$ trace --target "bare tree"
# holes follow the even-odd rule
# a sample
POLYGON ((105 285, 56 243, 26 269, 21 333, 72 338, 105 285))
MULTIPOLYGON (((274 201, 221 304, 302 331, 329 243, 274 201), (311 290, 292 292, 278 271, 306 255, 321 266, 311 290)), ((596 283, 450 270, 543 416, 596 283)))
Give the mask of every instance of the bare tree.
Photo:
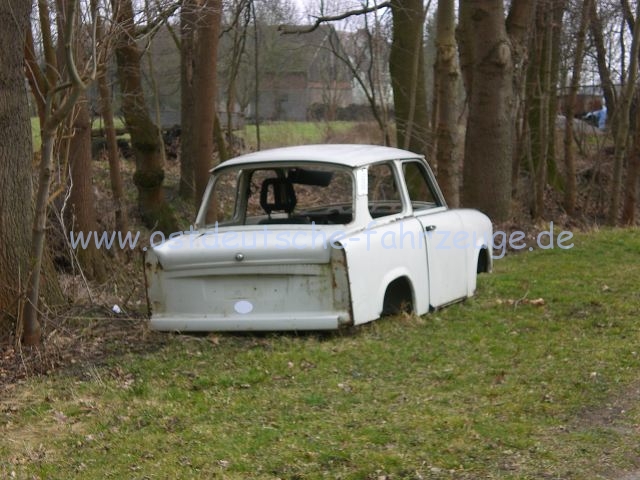
POLYGON ((170 208, 165 199, 163 185, 164 178, 163 147, 158 128, 152 120, 148 112, 142 87, 140 62, 141 53, 136 41, 136 30, 132 0, 112 0, 115 21, 118 26, 116 49, 117 71, 122 97, 122 110, 129 133, 136 161, 136 171, 134 175, 134 182, 138 191, 138 204, 143 222, 150 228, 156 228, 165 232, 173 232, 176 228, 176 221, 170 208))
POLYGON ((305 28, 293 28, 283 25, 280 30, 286 33, 307 33, 315 30, 323 23, 343 20, 352 16, 361 15, 384 8, 390 8, 392 13, 393 36, 389 60, 389 67, 393 92, 395 112, 397 143, 399 147, 411 150, 425 155, 429 155, 429 117, 427 109, 423 40, 425 18, 430 2, 424 7, 421 0, 393 0, 370 6, 366 4, 361 8, 334 15, 319 15, 312 24, 305 28))
POLYGON ((435 118, 437 119, 435 140, 436 160, 439 182, 448 204, 456 208, 459 204, 460 172, 460 162, 456 152, 456 146, 458 142, 458 111, 457 98, 460 76, 457 60, 457 53, 455 37, 455 17, 454 0, 439 0, 436 21, 437 25, 436 42, 437 49, 435 70, 437 93, 434 103, 436 112, 435 118))
MULTIPOLYGON (((97 81, 101 115, 103 119, 109 166, 111 188, 113 197, 114 214, 116 230, 123 232, 128 231, 128 219, 127 210, 124 204, 124 195, 122 178, 120 168, 120 158, 114 121, 112 100, 111 93, 107 79, 108 64, 108 55, 112 50, 110 44, 102 49, 102 56, 98 61, 97 81)), ((105 44, 109 43, 111 36, 105 31, 103 18, 97 7, 97 0, 92 0, 92 10, 95 16, 96 34, 97 39, 105 44)))
POLYGON ((516 105, 514 87, 524 60, 528 36, 535 2, 531 0, 512 0, 506 21, 504 15, 504 6, 502 0, 459 0, 460 19, 458 37, 461 66, 467 92, 469 111, 466 135, 463 175, 463 205, 479 208, 486 213, 495 221, 503 221, 509 218, 511 213, 511 175, 516 105))
POLYGON ((181 129, 180 152, 180 174, 179 195, 186 200, 192 200, 195 196, 194 171, 195 145, 193 136, 194 132, 192 123, 193 119, 192 113, 195 105, 195 90, 193 86, 195 37, 197 21, 197 0, 184 0, 180 12, 180 66, 181 98, 181 129))
MULTIPOLYGON (((608 113, 608 118, 616 118, 615 113, 617 106, 617 99, 609 67, 608 57, 604 39, 603 24, 598 11, 598 2, 591 2, 590 25, 590 33, 596 52, 597 65, 608 113)), ((611 125, 615 132, 615 121, 611 125)))
MULTIPOLYGON (((68 186, 69 190, 69 204, 67 210, 67 224, 65 231, 72 229, 85 235, 97 231, 97 225, 92 180, 93 163, 92 158, 91 137, 92 125, 87 95, 83 88, 80 93, 64 129, 61 153, 65 156, 68 152, 69 176, 68 186)), ((87 64, 87 53, 85 49, 94 45, 93 37, 94 32, 91 24, 83 24, 82 13, 79 7, 76 12, 74 42, 72 46, 76 63, 81 66, 87 64)), ((90 243, 86 248, 78 249, 77 258, 80 265, 87 277, 98 280, 103 280, 105 275, 104 257, 94 244, 90 243)), ((57 23, 62 26, 72 20, 59 14, 57 23)), ((59 11, 65 11, 69 0, 58 0, 59 11)), ((61 43, 58 48, 64 50, 61 43)), ((98 58, 93 58, 94 64, 98 58)))
POLYGON ((31 275, 29 279, 27 299, 24 306, 22 322, 22 331, 23 341, 27 344, 39 344, 41 336, 41 329, 38 317, 39 291, 44 251, 47 216, 54 152, 54 145, 59 126, 70 113, 79 97, 87 86, 87 80, 82 78, 78 71, 74 57, 73 39, 76 16, 77 0, 69 0, 66 4, 64 14, 66 21, 64 25, 63 38, 65 64, 68 80, 61 80, 56 87, 51 89, 46 98, 46 106, 44 114, 45 121, 42 127, 42 148, 38 190, 36 196, 30 255, 31 268, 31 275), (60 98, 56 103, 58 108, 53 109, 54 97, 60 98))
POLYGON ((540 219, 544 216, 545 206, 545 190, 548 183, 548 177, 556 172, 555 151, 555 109, 557 94, 557 77, 560 43, 560 36, 556 33, 560 31, 564 9, 564 0, 538 0, 535 15, 536 27, 531 34, 529 53, 529 61, 527 73, 526 99, 527 113, 525 120, 527 127, 529 149, 527 155, 530 161, 531 177, 531 210, 534 218, 540 219))
POLYGON ((395 111, 397 142, 398 146, 425 155, 429 154, 429 117, 427 109, 423 39, 424 25, 427 9, 423 4, 422 0, 391 0, 391 7, 393 18, 393 36, 389 61, 395 111))
MULTIPOLYGON (((238 96, 237 92, 238 86, 238 79, 245 56, 249 26, 251 21, 251 0, 234 0, 230 25, 224 30, 230 38, 231 44, 227 57, 224 62, 226 69, 225 81, 226 85, 226 138, 231 139, 233 134, 234 120, 234 116, 238 96)), ((227 159, 221 156, 220 161, 227 159)))
POLYGON ((214 129, 216 125, 216 99, 217 81, 216 60, 221 21, 222 5, 220 0, 185 1, 181 15, 181 53, 183 57, 181 78, 182 104, 182 147, 181 156, 182 166, 181 191, 185 197, 190 189, 197 209, 208 180, 208 171, 213 166, 214 152, 214 129))
POLYGON ((214 149, 213 134, 216 118, 216 101, 217 79, 216 64, 218 41, 220 31, 221 13, 222 5, 220 0, 203 0, 202 6, 201 19, 198 29, 195 51, 194 86, 197 100, 193 111, 195 140, 195 163, 194 167, 195 179, 195 207, 197 210, 208 180, 208 173, 213 164, 214 149))
MULTIPOLYGON (((349 42, 346 47, 342 48, 334 42, 331 43, 333 54, 344 63, 359 86, 367 101, 374 119, 379 127, 384 145, 391 145, 389 118, 389 108, 385 86, 388 78, 388 64, 389 46, 385 31, 383 29, 384 15, 379 15, 379 10, 375 10, 369 14, 362 14, 362 27, 349 36, 349 42)), ((344 40, 340 43, 345 44, 344 40)))
POLYGON ((3 26, 0 30, 0 119, 0 206, 0 331, 2 335, 10 331, 15 319, 20 317, 30 269, 29 256, 30 234, 29 228, 32 223, 33 213, 31 206, 32 190, 31 168, 32 162, 31 125, 29 115, 27 92, 24 85, 23 51, 15 46, 22 44, 29 30, 29 17, 32 3, 21 0, 9 0, 0 3, 0 18, 3 26))
POLYGON ((629 129, 629 116, 632 100, 635 93, 637 76, 638 76, 638 57, 640 46, 640 1, 636 6, 636 16, 633 28, 633 33, 632 44, 630 54, 630 63, 625 84, 616 106, 615 114, 616 118, 614 122, 616 126, 615 132, 615 151, 614 160, 613 181, 611 195, 611 201, 608 213, 608 223, 613 226, 618 223, 624 166, 624 162, 626 154, 629 129))
MULTIPOLYGON (((622 221, 622 225, 633 225, 636 220, 636 213, 638 181, 640 174, 640 108, 638 104, 638 94, 637 90, 634 98, 635 106, 635 123, 633 135, 633 146, 629 156, 625 181, 622 221)), ((624 16, 632 32, 635 24, 635 20, 627 0, 623 0, 622 3, 624 11, 624 16)))
POLYGON ((585 0, 580 11, 580 20, 578 29, 575 40, 576 44, 573 59, 572 76, 565 111, 566 119, 564 135, 565 190, 564 195, 564 205, 565 209, 569 215, 573 215, 576 209, 577 189, 576 168, 574 154, 574 124, 573 120, 577 95, 580 83, 582 66, 586 40, 586 34, 589 27, 590 17, 593 0, 585 0))

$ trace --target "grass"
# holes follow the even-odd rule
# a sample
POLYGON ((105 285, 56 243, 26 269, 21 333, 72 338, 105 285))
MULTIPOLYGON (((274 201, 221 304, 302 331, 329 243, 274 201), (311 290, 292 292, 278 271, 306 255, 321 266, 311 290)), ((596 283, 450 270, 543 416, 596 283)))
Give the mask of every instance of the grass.
MULTIPOLYGON (((260 125, 261 146, 262 149, 293 145, 325 143, 336 134, 347 133, 357 122, 337 121, 332 123, 320 122, 273 122, 265 123, 260 125)), ((255 150, 257 146, 256 131, 256 125, 246 125, 239 135, 244 141, 247 147, 255 150)))
MULTIPOLYGON (((324 143, 330 141, 337 135, 345 135, 356 126, 357 122, 337 121, 332 123, 320 122, 268 122, 260 125, 261 145, 262 149, 293 145, 324 143)), ((241 131, 235 132, 245 143, 246 147, 253 150, 257 150, 256 125, 246 125, 241 131)), ((32 133, 32 139, 34 151, 39 151, 41 143, 40 126, 38 117, 31 117, 32 133)), ((116 128, 123 128, 124 124, 121 118, 115 118, 116 128)), ((96 119, 93 125, 96 129, 101 127, 100 119, 96 119)), ((372 126, 374 132, 376 127, 372 126)))
POLYGON ((420 318, 405 316, 384 319, 348 332, 332 334, 304 334, 172 336, 157 351, 111 358, 105 366, 86 365, 74 371, 30 380, 14 389, 11 397, 1 402, 0 475, 21 478, 278 478, 285 479, 561 478, 566 479, 617 478, 637 468, 640 454, 639 333, 637 320, 640 238, 637 230, 610 230, 576 235, 574 249, 526 252, 497 261, 493 275, 481 276, 477 297, 420 318))
MULTIPOLYGON (((40 121, 38 117, 31 117, 32 143, 34 152, 40 151, 41 145, 41 140, 40 121)), ((124 128, 124 123, 122 119, 118 117, 114 118, 115 128, 124 128)), ((103 126, 100 118, 95 118, 93 124, 93 128, 102 128, 103 126)))
POLYGON ((38 117, 31 117, 32 142, 34 152, 35 151, 39 151, 41 146, 41 139, 40 122, 38 117))

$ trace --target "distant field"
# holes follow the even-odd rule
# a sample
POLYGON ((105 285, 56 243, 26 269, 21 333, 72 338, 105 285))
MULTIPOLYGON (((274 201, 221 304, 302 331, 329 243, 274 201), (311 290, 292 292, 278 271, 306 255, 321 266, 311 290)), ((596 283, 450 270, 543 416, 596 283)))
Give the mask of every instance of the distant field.
MULTIPOLYGON (((493 274, 480 276, 477 297, 419 318, 407 316, 390 317, 346 332, 330 334, 157 335, 157 346, 146 353, 116 354, 98 364, 76 365, 69 371, 26 381, 10 390, 10 398, 0 399, 0 478, 163 478, 404 480, 415 479, 637 479, 640 450, 640 327, 638 323, 640 234, 636 228, 575 235, 571 250, 537 250, 499 259, 493 274)), ((86 320, 86 328, 108 321, 108 328, 118 328, 118 319, 86 320)))
MULTIPOLYGON (((339 121, 335 122, 268 122, 260 125, 261 149, 272 148, 283 146, 324 143, 334 142, 336 136, 345 139, 340 143, 379 143, 377 138, 370 139, 371 134, 377 134, 377 127, 373 125, 364 132, 360 131, 354 138, 349 135, 352 130, 363 124, 355 122, 339 121)), ((249 150, 257 150, 256 125, 246 125, 243 129, 233 133, 244 141, 245 148, 249 150)), ((33 147, 35 152, 39 150, 41 143, 39 123, 38 117, 31 117, 33 147)), ((125 127, 121 118, 115 118, 116 128, 125 127)), ((99 129, 102 125, 98 118, 94 123, 93 127, 99 129)))
MULTIPOLYGON (((39 119, 36 115, 36 117, 31 117, 32 139, 34 151, 39 151, 41 146, 41 142, 40 123, 39 119)), ((115 118, 114 121, 116 128, 120 128, 124 127, 123 120, 119 118, 115 118)), ((93 124, 93 128, 98 128, 102 127, 101 119, 96 119, 93 124)))
POLYGON ((38 117, 31 117, 32 138, 33 150, 36 151, 40 150, 41 145, 41 141, 40 122, 38 117))
MULTIPOLYGON (((293 145, 326 143, 328 138, 336 134, 342 134, 346 133, 357 124, 354 122, 339 121, 341 122, 272 122, 260 124, 261 149, 293 145)), ((246 125, 243 130, 237 133, 244 140, 247 147, 253 150, 257 148, 256 125, 246 125)))

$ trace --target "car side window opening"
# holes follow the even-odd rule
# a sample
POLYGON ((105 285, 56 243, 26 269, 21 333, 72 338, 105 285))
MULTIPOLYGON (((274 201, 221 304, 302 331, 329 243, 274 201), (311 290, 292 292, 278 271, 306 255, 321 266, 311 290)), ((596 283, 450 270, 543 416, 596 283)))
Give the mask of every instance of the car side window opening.
POLYGON ((407 161, 402 164, 404 177, 413 210, 424 210, 441 206, 438 197, 429 180, 428 174, 424 166, 420 162, 414 161, 407 161))
POLYGON ((402 199, 393 167, 390 163, 382 163, 371 165, 368 169, 368 204, 369 212, 372 218, 377 218, 400 213, 403 208, 402 203, 402 199))
POLYGON ((242 171, 234 169, 221 172, 216 178, 215 183, 207 200, 207 207, 205 221, 206 225, 211 225, 217 222, 224 224, 231 223, 238 215, 237 208, 237 190, 242 171))

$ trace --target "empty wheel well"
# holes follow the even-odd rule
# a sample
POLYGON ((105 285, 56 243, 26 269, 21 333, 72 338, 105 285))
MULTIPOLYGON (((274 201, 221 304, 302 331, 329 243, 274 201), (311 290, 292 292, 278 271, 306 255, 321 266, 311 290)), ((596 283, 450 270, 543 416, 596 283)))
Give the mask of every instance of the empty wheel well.
POLYGON ((478 258, 477 269, 477 273, 489 273, 489 267, 488 248, 482 248, 479 252, 478 258))
POLYGON ((413 311, 413 295, 411 283, 407 277, 399 277, 390 283, 387 288, 384 297, 382 315, 393 315, 402 312, 409 312, 413 311))

